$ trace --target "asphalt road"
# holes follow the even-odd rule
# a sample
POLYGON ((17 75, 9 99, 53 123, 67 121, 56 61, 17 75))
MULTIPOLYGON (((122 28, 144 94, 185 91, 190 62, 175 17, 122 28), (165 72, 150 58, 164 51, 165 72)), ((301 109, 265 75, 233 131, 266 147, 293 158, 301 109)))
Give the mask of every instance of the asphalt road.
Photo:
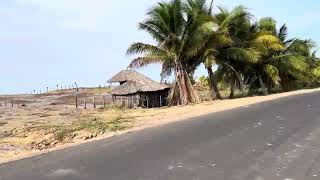
POLYGON ((7 164, 0 166, 0 180, 49 180, 53 179, 66 180, 207 180, 320 180, 320 92, 311 94, 294 96, 273 101, 208 115, 165 126, 149 129, 79 146, 73 148, 51 153, 7 164))

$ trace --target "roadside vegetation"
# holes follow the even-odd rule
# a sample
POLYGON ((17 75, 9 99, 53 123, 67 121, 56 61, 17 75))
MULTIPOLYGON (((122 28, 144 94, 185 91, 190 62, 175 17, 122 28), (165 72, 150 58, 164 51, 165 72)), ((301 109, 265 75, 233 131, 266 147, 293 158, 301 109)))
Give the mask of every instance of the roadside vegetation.
POLYGON ((244 96, 260 94, 266 95, 277 92, 283 92, 306 88, 318 87, 320 75, 320 62, 315 49, 317 44, 310 39, 301 39, 297 37, 289 38, 287 25, 285 24, 277 28, 276 20, 270 17, 261 18, 257 20, 244 6, 238 6, 231 10, 220 7, 214 8, 214 1, 198 0, 170 0, 172 1, 159 3, 152 8, 143 21, 139 23, 139 29, 147 32, 158 43, 152 44, 147 44, 140 42, 132 44, 128 49, 127 55, 140 55, 130 63, 129 68, 140 68, 155 63, 162 63, 162 80, 171 75, 175 78, 169 98, 169 105, 184 105, 199 102, 199 96, 194 87, 194 72, 202 63, 209 74, 201 80, 207 79, 207 84, 210 88, 211 99, 222 99, 220 88, 229 88, 229 98, 235 98, 238 91, 238 96, 244 96))

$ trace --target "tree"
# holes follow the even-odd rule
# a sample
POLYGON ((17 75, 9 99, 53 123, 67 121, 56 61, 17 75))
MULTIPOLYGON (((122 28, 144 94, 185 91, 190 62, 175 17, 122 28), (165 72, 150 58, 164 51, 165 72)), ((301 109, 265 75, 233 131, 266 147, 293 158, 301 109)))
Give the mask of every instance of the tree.
POLYGON ((162 64, 162 77, 169 75, 174 72, 175 82, 170 93, 169 98, 170 105, 185 105, 190 103, 194 103, 198 101, 198 97, 192 86, 187 70, 188 66, 188 61, 196 56, 198 52, 204 45, 204 43, 208 35, 212 30, 213 23, 209 17, 196 10, 194 7, 205 6, 205 0, 188 0, 187 3, 183 3, 179 0, 171 0, 173 1, 160 3, 154 7, 152 9, 147 15, 146 20, 139 24, 140 29, 146 31, 157 41, 157 45, 154 45, 142 43, 133 43, 129 48, 127 52, 129 54, 143 54, 131 62, 129 66, 131 68, 138 68, 153 63, 158 63, 162 64))
MULTIPOLYGON (((239 76, 239 72, 235 72, 234 68, 228 64, 228 58, 222 56, 224 55, 232 55, 230 56, 236 55, 233 53, 244 53, 245 49, 239 49, 242 51, 240 52, 231 51, 226 54, 224 51, 229 48, 234 46, 234 37, 232 33, 234 32, 234 28, 240 21, 248 19, 250 15, 243 6, 238 6, 230 12, 220 7, 220 13, 213 15, 209 11, 209 13, 213 18, 216 26, 216 30, 211 33, 204 48, 201 52, 202 61, 205 66, 207 70, 210 81, 211 94, 213 99, 222 99, 217 86, 217 82, 219 77, 214 74, 212 67, 215 64, 219 66, 223 66, 226 68, 220 68, 220 69, 230 70, 235 73, 239 76)), ((232 50, 237 50, 236 48, 232 50)))

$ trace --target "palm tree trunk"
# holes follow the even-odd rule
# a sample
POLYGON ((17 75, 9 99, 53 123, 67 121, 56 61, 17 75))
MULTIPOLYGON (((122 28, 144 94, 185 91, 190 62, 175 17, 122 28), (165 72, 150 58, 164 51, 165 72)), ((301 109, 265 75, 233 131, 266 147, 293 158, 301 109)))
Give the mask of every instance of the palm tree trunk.
POLYGON ((272 93, 273 84, 271 80, 269 79, 267 87, 268 94, 272 93))
POLYGON ((217 99, 221 100, 222 98, 222 97, 219 91, 218 86, 213 73, 212 67, 207 67, 207 71, 209 76, 210 81, 210 85, 211 97, 213 100, 217 99))
POLYGON ((186 71, 183 67, 181 63, 178 63, 175 67, 175 82, 174 86, 171 91, 169 98, 169 105, 173 106, 174 105, 186 105, 191 103, 195 103, 199 101, 197 93, 194 90, 192 84, 188 75, 186 71))
POLYGON ((281 82, 280 80, 281 87, 283 91, 288 92, 290 91, 290 89, 288 81, 289 81, 287 75, 282 75, 284 76, 280 76, 281 78, 281 82))
MULTIPOLYGON (((241 93, 241 95, 244 96, 245 95, 244 92, 245 85, 244 84, 243 78, 242 78, 240 73, 239 72, 235 72, 236 77, 238 80, 239 84, 240 88, 239 86, 241 93)), ((236 81, 236 79, 233 80, 236 81)))
POLYGON ((255 81, 256 83, 257 77, 255 76, 250 78, 250 82, 248 90, 248 95, 250 96, 254 95, 254 86, 253 88, 255 81))
POLYGON ((268 95, 268 92, 266 88, 265 83, 264 83, 262 78, 260 74, 259 76, 259 80, 263 95, 268 95))
POLYGON ((232 78, 231 81, 230 92, 231 90, 230 94, 229 99, 234 99, 235 95, 234 97, 235 93, 235 78, 232 78))

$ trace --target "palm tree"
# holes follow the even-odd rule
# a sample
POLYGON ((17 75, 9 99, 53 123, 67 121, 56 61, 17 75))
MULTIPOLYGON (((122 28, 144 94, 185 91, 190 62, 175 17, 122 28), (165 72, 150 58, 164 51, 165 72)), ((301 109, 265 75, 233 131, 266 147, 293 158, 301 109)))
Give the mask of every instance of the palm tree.
MULTIPOLYGON (((211 94, 213 99, 222 99, 217 86, 218 76, 213 72, 212 67, 214 65, 223 66, 226 68, 221 68, 219 69, 229 70, 239 76, 238 72, 228 64, 228 58, 225 57, 226 55, 235 57, 236 56, 243 56, 244 60, 249 60, 253 57, 247 57, 248 53, 246 49, 228 49, 234 46, 234 41, 235 39, 233 35, 234 29, 238 24, 244 20, 249 19, 250 15, 243 6, 238 6, 230 12, 220 7, 219 8, 221 12, 213 16, 210 11, 209 13, 213 18, 216 26, 216 30, 211 33, 203 50, 201 56, 204 64, 207 70, 210 81, 211 94), (225 52, 227 50, 230 52, 225 52)), ((215 73, 220 74, 222 73, 215 73)))
POLYGON ((310 75, 311 69, 308 70, 308 60, 312 59, 316 60, 315 53, 313 56, 311 53, 311 49, 315 47, 315 43, 313 41, 309 40, 291 39, 287 39, 288 29, 286 25, 284 25, 277 31, 275 25, 275 21, 270 18, 266 18, 262 24, 265 25, 264 29, 269 29, 268 31, 273 34, 277 36, 284 48, 282 50, 274 51, 268 51, 268 53, 265 57, 263 62, 265 63, 264 70, 266 76, 268 84, 268 92, 270 92, 271 88, 275 83, 279 83, 284 91, 288 91, 292 89, 297 86, 295 82, 310 82, 311 77, 310 75))
POLYGON ((154 45, 142 43, 133 43, 129 48, 127 52, 129 54, 143 54, 131 62, 129 66, 131 68, 139 68, 154 63, 158 63, 162 64, 162 76, 170 75, 173 71, 175 79, 175 82, 169 96, 169 105, 185 105, 190 103, 194 103, 198 101, 198 97, 192 86, 187 70, 189 60, 194 58, 203 46, 207 36, 212 30, 212 22, 210 18, 195 10, 194 7, 201 5, 205 8, 205 0, 188 0, 187 3, 183 3, 179 0, 171 0, 173 1, 158 3, 147 15, 146 20, 139 24, 140 29, 146 31, 157 41, 157 45, 154 45))
POLYGON ((309 84, 315 76, 312 75, 313 69, 317 66, 314 66, 313 62, 317 62, 317 59, 315 55, 315 52, 311 53, 311 49, 315 47, 315 43, 310 40, 291 39, 286 45, 286 49, 279 54, 280 55, 275 56, 271 59, 275 65, 279 70, 280 83, 284 91, 288 91, 293 89, 297 87, 297 82, 300 84, 304 83, 309 84))
POLYGON ((215 45, 207 49, 210 53, 209 54, 210 56, 205 55, 204 57, 210 57, 209 63, 213 61, 219 65, 216 75, 219 79, 229 83, 231 88, 230 98, 234 98, 234 90, 237 85, 243 93, 244 91, 244 72, 250 70, 248 67, 258 63, 261 60, 263 53, 269 49, 275 49, 283 47, 279 43, 278 39, 272 35, 258 30, 257 25, 251 23, 251 15, 243 6, 238 6, 230 12, 227 10, 220 7, 220 13, 214 16, 219 27, 218 32, 220 39, 223 39, 224 43, 217 41, 215 45))

